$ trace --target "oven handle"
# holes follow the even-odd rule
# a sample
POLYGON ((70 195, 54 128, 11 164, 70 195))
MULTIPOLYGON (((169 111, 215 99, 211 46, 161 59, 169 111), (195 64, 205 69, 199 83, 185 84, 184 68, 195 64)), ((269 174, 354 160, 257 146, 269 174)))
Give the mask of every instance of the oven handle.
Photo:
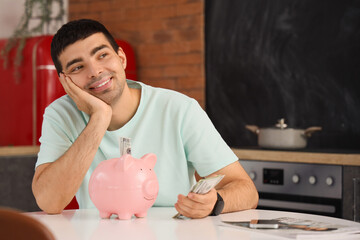
POLYGON ((304 210, 313 211, 327 213, 335 213, 336 209, 335 206, 331 205, 316 204, 310 203, 293 202, 265 199, 259 199, 258 207, 270 207, 288 209, 299 210, 306 211, 304 210))

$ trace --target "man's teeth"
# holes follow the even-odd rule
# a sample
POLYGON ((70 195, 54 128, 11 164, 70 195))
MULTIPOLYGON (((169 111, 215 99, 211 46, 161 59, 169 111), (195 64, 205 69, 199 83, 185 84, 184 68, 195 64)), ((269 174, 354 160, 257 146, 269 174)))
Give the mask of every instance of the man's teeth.
POLYGON ((93 88, 95 89, 100 87, 106 84, 111 80, 109 78, 108 80, 93 88))

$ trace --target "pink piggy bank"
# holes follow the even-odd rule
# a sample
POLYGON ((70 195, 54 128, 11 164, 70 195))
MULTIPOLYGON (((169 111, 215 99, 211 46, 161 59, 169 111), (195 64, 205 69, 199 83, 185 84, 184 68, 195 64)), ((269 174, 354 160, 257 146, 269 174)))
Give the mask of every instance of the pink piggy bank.
POLYGON ((96 168, 92 174, 89 183, 89 193, 92 201, 99 211, 101 218, 108 218, 113 214, 117 214, 119 219, 130 219, 134 213, 136 217, 145 217, 149 208, 153 205, 156 199, 159 189, 158 181, 155 172, 153 171, 156 161, 156 154, 146 154, 140 159, 134 159, 131 155, 127 154, 119 158, 115 158, 103 161, 96 168))

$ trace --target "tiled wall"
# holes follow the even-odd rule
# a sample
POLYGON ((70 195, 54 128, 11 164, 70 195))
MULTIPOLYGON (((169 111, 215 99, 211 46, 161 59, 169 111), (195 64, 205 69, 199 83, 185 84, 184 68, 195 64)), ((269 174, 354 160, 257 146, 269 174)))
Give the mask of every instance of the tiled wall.
POLYGON ((134 48, 136 54, 139 80, 150 85, 172 89, 183 93, 198 100, 203 107, 205 106, 204 40, 204 0, 69 0, 69 20, 84 18, 90 18, 98 20, 104 24, 116 38, 122 39, 128 41, 134 48))

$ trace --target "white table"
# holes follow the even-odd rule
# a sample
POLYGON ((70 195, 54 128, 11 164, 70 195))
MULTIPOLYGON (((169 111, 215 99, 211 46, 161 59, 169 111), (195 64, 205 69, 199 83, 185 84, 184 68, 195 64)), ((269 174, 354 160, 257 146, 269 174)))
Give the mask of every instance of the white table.
MULTIPOLYGON (((221 221, 248 221, 252 219, 268 219, 280 217, 290 217, 300 219, 308 219, 316 221, 342 225, 353 227, 360 230, 360 223, 341 219, 321 216, 278 211, 258 210, 249 210, 232 213, 224 214, 214 217, 207 217, 203 219, 180 220, 171 218, 176 214, 175 208, 163 208, 155 207, 149 209, 148 214, 146 218, 136 218, 134 217, 130 220, 121 220, 117 219, 115 214, 111 219, 100 219, 97 209, 66 210, 62 214, 54 215, 48 215, 42 212, 25 213, 39 220, 47 226, 54 234, 57 240, 80 240, 97 239, 101 240, 112 239, 129 239, 133 240, 142 239, 193 239, 197 240, 204 239, 208 240, 219 239, 223 240, 230 239, 239 239, 243 240, 252 239, 260 240, 265 239, 285 239, 282 237, 268 234, 267 230, 254 230, 237 227, 231 227, 221 226, 221 221)), ((349 239, 360 239, 360 234, 357 234, 355 238, 349 239)))

